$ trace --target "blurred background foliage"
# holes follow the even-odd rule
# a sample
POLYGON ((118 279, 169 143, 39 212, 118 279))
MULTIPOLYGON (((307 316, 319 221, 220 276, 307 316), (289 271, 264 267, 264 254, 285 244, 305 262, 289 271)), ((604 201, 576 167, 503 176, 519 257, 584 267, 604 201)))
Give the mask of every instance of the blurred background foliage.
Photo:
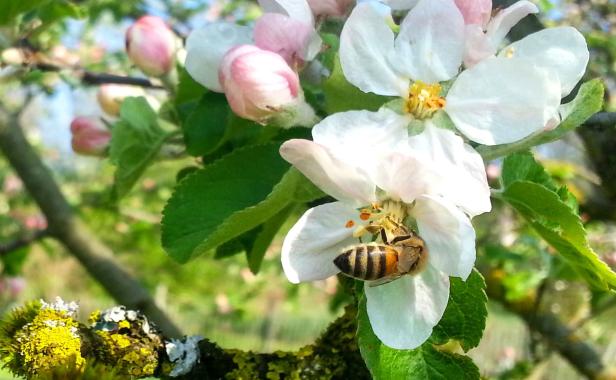
MULTIPOLYGON (((102 116, 95 102, 96 86, 84 86, 79 79, 79 70, 137 76, 142 75, 128 63, 123 48, 123 35, 130 22, 144 13, 164 17, 181 37, 206 22, 223 18, 247 23, 259 13, 255 3, 249 1, 111 0, 55 1, 23 0, 0 3, 1 102, 15 106, 28 103, 21 116, 22 124, 73 205, 84 220, 112 248, 124 267, 144 283, 158 302, 188 334, 202 334, 225 347, 258 350, 295 349, 310 342, 333 320, 347 300, 334 280, 291 286, 282 273, 279 256, 282 237, 303 210, 295 210, 268 250, 257 277, 248 269, 241 244, 220 249, 217 253, 180 265, 168 257, 161 247, 159 226, 162 208, 170 196, 179 170, 196 165, 195 159, 182 155, 167 156, 148 169, 128 196, 113 206, 107 198, 114 171, 108 161, 74 155, 70 147, 69 123, 75 115, 102 116), (22 66, 24 50, 35 56, 33 67, 22 66), (50 64, 62 69, 48 70, 50 64)), ((593 294, 535 233, 528 228, 510 208, 494 200, 494 212, 475 219, 478 236, 478 265, 489 284, 502 286, 506 301, 535 305, 558 316, 598 349, 607 365, 616 363, 616 302, 603 295, 593 294)), ((38 239, 30 244, 1 255, 0 306, 1 312, 30 299, 51 299, 57 295, 80 302, 83 317, 93 310, 113 306, 114 302, 62 247, 50 239, 38 239)), ((524 322, 495 302, 491 303, 488 324, 481 344, 470 353, 486 378, 576 379, 580 376, 536 336, 529 333, 524 322)), ((572 134, 562 141, 537 148, 538 157, 558 184, 566 184, 579 200, 593 247, 607 264, 616 269, 616 218, 595 218, 591 206, 602 184, 578 136, 572 134)), ((541 0, 541 21, 547 25, 574 25, 584 33, 593 52, 587 78, 601 77, 607 86, 605 110, 616 111, 616 0, 569 1, 541 0)), ((20 240, 36 238, 46 227, 46 221, 6 162, 0 157, 0 247, 6 247, 20 240)), ((488 174, 494 182, 499 177, 500 161, 489 163, 488 174)), ((149 95, 164 102, 164 92, 148 89, 149 95)))

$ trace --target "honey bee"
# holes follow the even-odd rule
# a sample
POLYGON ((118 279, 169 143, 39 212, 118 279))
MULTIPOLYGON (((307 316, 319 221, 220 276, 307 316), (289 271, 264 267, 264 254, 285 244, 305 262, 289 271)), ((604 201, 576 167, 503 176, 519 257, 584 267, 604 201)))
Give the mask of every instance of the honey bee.
POLYGON ((373 226, 370 231, 375 234, 380 234, 383 243, 375 243, 359 244, 343 250, 341 254, 334 259, 334 263, 343 274, 361 280, 370 281, 370 286, 378 286, 394 280, 404 275, 411 275, 419 273, 425 266, 428 256, 428 251, 423 240, 401 223, 391 222, 395 223, 392 230, 379 226, 373 226))

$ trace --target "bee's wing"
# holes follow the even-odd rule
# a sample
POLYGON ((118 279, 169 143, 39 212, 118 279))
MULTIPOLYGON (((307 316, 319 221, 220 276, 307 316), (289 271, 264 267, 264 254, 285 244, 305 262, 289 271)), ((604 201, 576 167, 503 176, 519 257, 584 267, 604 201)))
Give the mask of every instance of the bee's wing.
POLYGON ((368 283, 370 287, 374 287, 386 284, 399 278, 403 275, 400 274, 395 274, 375 280, 368 283))

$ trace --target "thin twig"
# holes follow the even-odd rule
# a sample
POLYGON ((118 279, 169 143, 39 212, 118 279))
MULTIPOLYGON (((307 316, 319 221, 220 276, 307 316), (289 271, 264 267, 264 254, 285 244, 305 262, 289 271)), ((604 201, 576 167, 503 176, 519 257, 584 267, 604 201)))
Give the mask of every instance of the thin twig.
POLYGON ((147 78, 134 77, 105 73, 96 73, 77 67, 63 67, 51 64, 42 63, 31 65, 25 65, 28 67, 49 72, 58 72, 64 70, 72 70, 76 72, 82 83, 88 85, 115 84, 120 84, 137 86, 146 88, 159 89, 164 89, 163 86, 155 84, 147 78))
POLYGON ((3 256, 33 243, 49 236, 49 232, 45 229, 46 230, 38 230, 32 234, 25 236, 4 244, 0 244, 0 256, 3 256))

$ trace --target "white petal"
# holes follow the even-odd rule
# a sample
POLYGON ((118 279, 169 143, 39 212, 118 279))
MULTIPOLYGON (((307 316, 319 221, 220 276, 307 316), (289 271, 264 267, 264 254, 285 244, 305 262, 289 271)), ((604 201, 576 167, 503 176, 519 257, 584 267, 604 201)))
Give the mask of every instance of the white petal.
POLYGON ((496 57, 487 59, 460 74, 447 95, 447 103, 445 109, 458 129, 471 140, 482 144, 491 145, 509 143, 519 140, 543 128, 556 113, 560 102, 560 83, 554 75, 524 59, 518 58, 509 59, 496 57))
POLYGON ((292 164, 322 190, 337 199, 359 207, 376 201, 375 186, 365 172, 360 168, 345 161, 323 146, 312 141, 299 139, 293 139, 285 142, 280 149, 280 153, 283 158, 292 164))
POLYGON ((460 277, 465 280, 470 274, 474 265, 476 256, 475 245, 475 231, 468 217, 452 204, 440 197, 422 196, 416 200, 416 203, 410 215, 417 220, 418 234, 425 240, 429 255, 429 261, 432 265, 450 276, 460 277))
POLYGON ((406 203, 412 203, 419 195, 424 194, 432 187, 434 182, 439 180, 440 173, 432 170, 428 163, 411 155, 395 152, 380 160, 380 164, 376 169, 371 171, 371 175, 375 184, 394 200, 401 200, 406 203))
POLYGON ((365 111, 350 111, 338 113, 329 116, 315 126, 312 131, 313 140, 346 160, 357 163, 357 166, 363 166, 375 161, 377 155, 384 155, 395 149, 396 145, 404 143, 408 137, 407 126, 410 119, 386 108, 377 112, 365 111))
POLYGON ((223 90, 219 82, 218 74, 218 70, 223 57, 230 48, 238 45, 251 43, 252 37, 252 29, 248 27, 229 23, 220 22, 209 24, 204 27, 191 32, 186 42, 186 46, 187 54, 185 64, 186 69, 191 76, 198 82, 211 90, 222 92, 223 90))
POLYGON ((396 10, 408 10, 412 8, 416 5, 419 0, 384 0, 383 3, 387 4, 391 9, 396 10))
POLYGON ((483 60, 494 56, 497 50, 491 44, 487 36, 484 32, 482 26, 475 24, 466 25, 465 33, 466 39, 465 45, 464 62, 465 67, 469 68, 483 60))
POLYGON ((513 26, 514 26, 522 19, 528 15, 538 13, 539 9, 531 2, 526 0, 522 0, 516 2, 512 5, 498 13, 488 24, 486 33, 493 47, 497 49, 503 41, 513 26))
POLYGON ((397 57, 397 61, 401 62, 399 70, 414 80, 420 80, 427 83, 434 83, 449 80, 457 74, 463 58, 465 41, 464 35, 465 29, 463 16, 452 0, 421 0, 408 14, 402 22, 399 34, 395 41, 395 46, 397 57))
POLYGON ((274 13, 285 14, 292 18, 309 24, 314 26, 314 20, 312 12, 307 1, 305 0, 258 0, 259 3, 265 13, 269 12, 274 13))
POLYGON ((340 38, 340 45, 339 56, 342 69, 347 80, 365 92, 372 92, 380 95, 397 96, 402 96, 406 94, 409 80, 400 76, 395 70, 390 60, 394 54, 394 34, 387 24, 384 16, 370 3, 361 3, 355 7, 344 25, 340 38))
POLYGON ((306 211, 285 237, 282 248, 282 264, 285 273, 290 282, 295 283, 325 279, 338 273, 339 269, 334 265, 333 261, 346 246, 357 243, 357 239, 352 237, 353 228, 347 228, 346 223, 352 219, 356 224, 360 222, 357 211, 348 205, 340 202, 334 202, 317 206, 306 211))
POLYGON ((472 216, 491 211, 490 192, 483 160, 479 154, 470 146, 464 143, 463 139, 451 131, 434 126, 431 122, 427 122, 424 132, 409 138, 409 147, 411 151, 425 162, 424 166, 429 166, 431 171, 438 174, 429 181, 430 187, 426 194, 441 195, 472 216))
POLYGON ((555 72, 560 81, 562 89, 561 96, 563 97, 569 94, 584 74, 589 60, 589 51, 584 36, 573 27, 558 27, 545 29, 530 35, 510 45, 501 51, 498 56, 527 58, 537 65, 551 71, 555 72))
POLYGON ((367 300, 367 312, 374 333, 385 345, 397 349, 412 349, 418 347, 428 339, 432 332, 433 327, 439 322, 447 305, 449 296, 449 277, 428 264, 425 270, 415 277, 405 276, 387 284, 374 287, 365 286, 364 289, 367 300))

